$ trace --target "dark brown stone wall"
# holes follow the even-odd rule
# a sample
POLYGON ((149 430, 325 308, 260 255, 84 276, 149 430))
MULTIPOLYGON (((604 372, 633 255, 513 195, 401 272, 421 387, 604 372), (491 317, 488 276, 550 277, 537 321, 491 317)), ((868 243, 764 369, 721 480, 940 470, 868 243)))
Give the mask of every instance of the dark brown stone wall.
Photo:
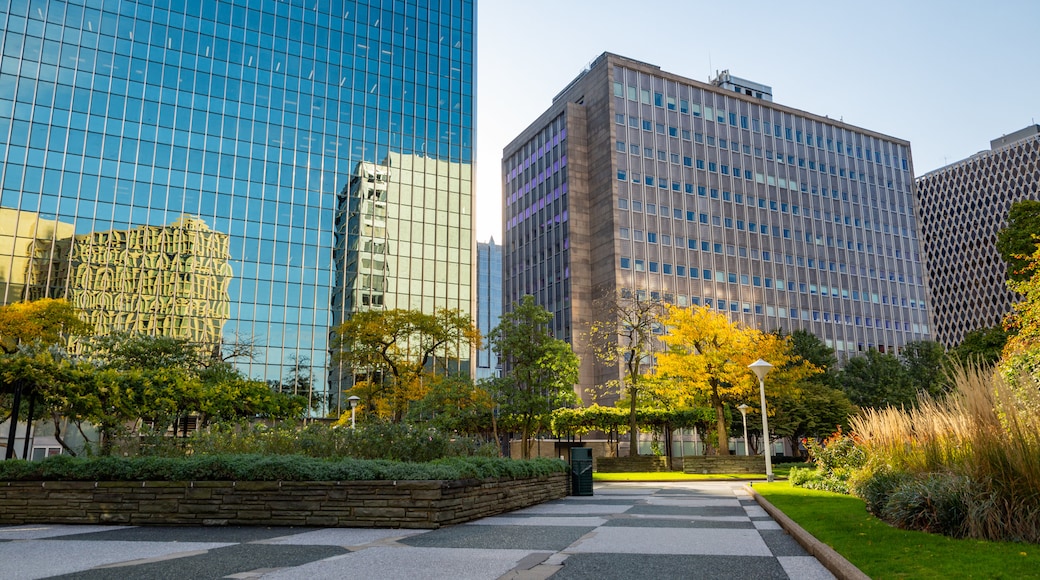
POLYGON ((72 524, 185 525, 260 525, 431 529, 503 513, 566 496, 569 488, 569 474, 555 474, 529 479, 505 479, 438 481, 283 482, 0 482, 0 524, 59 523, 72 524))

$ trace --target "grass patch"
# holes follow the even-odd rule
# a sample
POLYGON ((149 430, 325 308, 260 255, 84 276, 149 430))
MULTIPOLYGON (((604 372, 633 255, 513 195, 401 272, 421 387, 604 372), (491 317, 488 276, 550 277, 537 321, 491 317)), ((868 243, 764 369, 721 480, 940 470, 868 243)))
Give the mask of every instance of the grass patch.
POLYGON ((754 489, 808 532, 833 548, 870 577, 876 579, 902 578, 925 579, 976 578, 1012 579, 1023 578, 1040 578, 1040 545, 949 538, 941 535, 896 529, 867 513, 863 501, 855 497, 795 487, 785 482, 755 484, 754 489))
MULTIPOLYGON (((766 480, 766 473, 709 474, 687 473, 679 471, 671 471, 667 472, 593 472, 593 481, 614 482, 667 481, 703 481, 718 480, 722 481, 731 480, 766 480)), ((774 467, 774 477, 784 479, 788 476, 791 465, 805 465, 803 464, 786 464, 780 467, 774 467)))
POLYGON ((693 481, 716 480, 732 480, 765 479, 765 474, 704 474, 686 473, 674 471, 670 472, 615 472, 607 473, 593 472, 593 481, 613 482, 668 481, 693 481))

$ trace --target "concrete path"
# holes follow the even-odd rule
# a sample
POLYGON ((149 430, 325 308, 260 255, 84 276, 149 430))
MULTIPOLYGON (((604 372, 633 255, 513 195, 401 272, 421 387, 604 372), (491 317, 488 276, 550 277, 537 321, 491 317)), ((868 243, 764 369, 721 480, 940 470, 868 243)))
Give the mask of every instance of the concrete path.
POLYGON ((480 580, 506 578, 524 580, 608 579, 612 578, 811 579, 834 578, 763 511, 738 483, 688 483, 596 484, 594 496, 573 497, 466 524, 433 531, 246 527, 202 528, 40 525, 0 527, 0 580, 56 577, 123 580, 144 579, 260 578, 317 580, 327 578, 480 580))

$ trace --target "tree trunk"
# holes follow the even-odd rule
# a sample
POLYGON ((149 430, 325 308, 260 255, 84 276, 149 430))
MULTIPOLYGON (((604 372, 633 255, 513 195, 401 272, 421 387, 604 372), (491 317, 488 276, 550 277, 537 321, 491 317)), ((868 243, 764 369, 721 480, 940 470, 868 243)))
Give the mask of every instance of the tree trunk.
POLYGON ((638 390, 634 387, 630 389, 630 414, 629 421, 630 447, 629 456, 634 457, 638 456, 638 443, 637 422, 636 411, 638 390))
POLYGON ((52 413, 52 418, 54 426, 54 435, 55 439, 67 453, 74 457, 78 456, 65 442, 61 436, 61 432, 60 421, 61 419, 59 414, 55 412, 56 413, 52 413))
POLYGON ((5 456, 5 461, 14 458, 15 450, 15 443, 17 427, 20 417, 20 409, 22 390, 21 384, 17 384, 13 394, 12 413, 5 456))
POLYGON ((728 431, 726 427, 724 408, 720 402, 715 405, 715 410, 717 426, 717 434, 718 438, 717 445, 717 455, 729 455, 730 453, 728 443, 728 431))

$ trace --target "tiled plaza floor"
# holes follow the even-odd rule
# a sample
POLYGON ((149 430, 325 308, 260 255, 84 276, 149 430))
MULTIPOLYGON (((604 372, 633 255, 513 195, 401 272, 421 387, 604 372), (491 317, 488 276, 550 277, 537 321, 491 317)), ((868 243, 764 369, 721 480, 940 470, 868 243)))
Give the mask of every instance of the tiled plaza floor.
POLYGON ((520 580, 642 578, 820 579, 833 577, 774 522, 737 483, 689 483, 597 484, 594 496, 568 498, 458 526, 429 531, 366 529, 230 527, 212 528, 34 525, 0 527, 0 579, 65 578, 115 579, 254 578, 318 580, 326 578, 475 580, 513 578, 520 580))

